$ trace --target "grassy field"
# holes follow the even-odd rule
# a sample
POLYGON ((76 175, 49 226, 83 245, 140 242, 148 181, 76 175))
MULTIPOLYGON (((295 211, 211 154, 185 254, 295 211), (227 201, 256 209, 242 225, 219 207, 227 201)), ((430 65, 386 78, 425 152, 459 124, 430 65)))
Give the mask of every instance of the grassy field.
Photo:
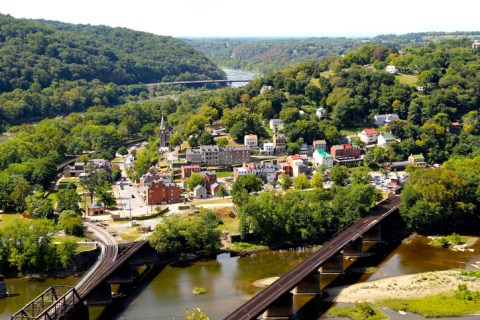
POLYGON ((381 313, 379 309, 371 307, 367 304, 370 309, 366 310, 362 310, 361 308, 357 306, 335 307, 329 310, 329 315, 339 317, 345 317, 349 318, 353 320, 368 320, 389 319, 385 314, 381 313))
POLYGON ((418 76, 414 75, 402 74, 397 75, 397 77, 400 82, 400 83, 405 84, 411 86, 416 86, 417 84, 418 76))
POLYGON ((390 299, 382 301, 381 304, 395 310, 409 311, 427 317, 453 317, 474 314, 480 312, 480 301, 475 299, 470 300, 466 299, 457 299, 454 294, 442 294, 433 296, 421 298, 399 299, 390 299))
POLYGON ((6 228, 10 226, 18 219, 23 219, 22 215, 20 214, 0 214, 0 228, 6 228))
POLYGON ((217 178, 224 178, 233 176, 233 172, 217 171, 217 178))

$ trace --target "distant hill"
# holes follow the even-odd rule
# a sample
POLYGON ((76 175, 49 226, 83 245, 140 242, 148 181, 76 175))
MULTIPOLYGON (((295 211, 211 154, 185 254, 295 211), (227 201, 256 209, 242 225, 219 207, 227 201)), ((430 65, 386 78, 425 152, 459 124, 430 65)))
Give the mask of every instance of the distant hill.
POLYGON ((463 32, 432 32, 412 33, 401 35, 390 34, 377 36, 372 38, 353 38, 333 37, 311 38, 201 38, 184 39, 185 41, 204 53, 215 63, 219 66, 247 70, 252 70, 264 73, 293 67, 298 64, 313 59, 317 60, 324 57, 343 55, 366 43, 378 43, 393 49, 400 49, 405 46, 413 44, 424 45, 442 40, 459 38, 480 39, 480 31, 463 32))
POLYGON ((179 80, 223 79, 226 77, 223 71, 217 67, 203 54, 181 40, 122 28, 114 28, 103 26, 77 25, 50 21, 18 19, 0 13, 0 92, 8 92, 18 88, 25 90, 29 89, 33 83, 38 83, 43 88, 49 87, 53 82, 84 80, 89 81, 98 80, 105 84, 111 82, 117 85, 179 80))
POLYGON ((334 56, 341 55, 350 50, 357 47, 362 44, 362 39, 338 38, 328 38, 323 38, 216 38, 205 38, 185 39, 186 42, 204 53, 219 66, 237 69, 251 70, 266 73, 294 66, 299 63, 312 59, 318 59, 327 56, 334 56))

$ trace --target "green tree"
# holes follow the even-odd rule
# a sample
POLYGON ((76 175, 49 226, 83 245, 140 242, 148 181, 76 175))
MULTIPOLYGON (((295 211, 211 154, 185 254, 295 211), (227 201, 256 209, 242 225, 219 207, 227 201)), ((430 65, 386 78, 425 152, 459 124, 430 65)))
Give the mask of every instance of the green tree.
POLYGON ((204 131, 200 136, 198 140, 198 141, 200 145, 213 145, 215 144, 215 140, 214 140, 213 136, 210 131, 204 131))
POLYGON ((317 172, 313 175, 311 183, 312 188, 323 188, 324 178, 322 173, 321 172, 317 172))
POLYGON ((303 190, 309 188, 310 186, 308 179, 305 174, 299 174, 295 179, 293 183, 294 188, 299 190, 303 190))
POLYGON ((228 138, 224 137, 221 137, 216 140, 216 144, 220 147, 224 147, 228 145, 229 143, 228 138))
POLYGON ((78 247, 78 245, 76 241, 69 239, 67 239, 62 242, 56 246, 56 251, 61 267, 65 269, 70 266, 73 256, 75 252, 78 247))
POLYGON ((128 153, 128 149, 124 146, 120 146, 117 151, 117 153, 123 156, 127 155, 128 153))
POLYGON ((45 198, 42 192, 37 192, 33 195, 27 196, 26 201, 26 211, 29 216, 35 219, 52 219, 54 211, 51 200, 47 198, 45 198))
POLYGON ((236 182, 232 186, 231 193, 232 197, 232 201, 236 204, 240 203, 242 196, 242 191, 246 191, 247 194, 253 192, 260 191, 262 188, 261 179, 254 174, 248 174, 239 177, 236 182))
POLYGON ((218 196, 224 198, 226 196, 228 196, 228 191, 225 185, 224 184, 220 184, 219 187, 218 192, 218 196))
POLYGON ((281 173, 278 179, 278 182, 281 187, 283 190, 287 190, 292 186, 293 182, 291 177, 285 173, 281 173))
POLYGON ((62 189, 57 192, 57 196, 56 211, 58 212, 62 212, 66 210, 72 210, 75 212, 79 212, 80 210, 78 203, 80 201, 80 197, 75 189, 70 189, 66 188, 68 189, 62 189))
POLYGON ((180 146, 182 144, 183 140, 180 134, 176 133, 175 133, 171 135, 169 143, 170 143, 170 146, 175 147, 180 146))
POLYGON ((334 166, 331 170, 331 178, 335 183, 335 184, 339 186, 343 186, 347 184, 348 182, 348 170, 345 166, 337 165, 339 166, 334 166))
POLYGON ((205 179, 203 176, 198 173, 192 173, 188 179, 186 185, 188 189, 192 190, 197 186, 199 185, 204 186, 205 184, 205 179))

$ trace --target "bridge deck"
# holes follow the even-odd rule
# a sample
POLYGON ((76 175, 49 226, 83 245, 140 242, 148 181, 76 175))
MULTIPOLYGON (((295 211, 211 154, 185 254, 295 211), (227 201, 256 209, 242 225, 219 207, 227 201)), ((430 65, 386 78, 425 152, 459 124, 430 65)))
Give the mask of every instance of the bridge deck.
POLYGON ((393 196, 373 208, 368 215, 337 235, 335 238, 326 243, 317 251, 266 288, 258 293, 251 299, 227 316, 224 320, 234 320, 255 319, 280 297, 285 293, 290 291, 294 288, 307 276, 318 269, 323 263, 346 246, 360 237, 366 232, 398 208, 401 202, 401 196, 393 196))

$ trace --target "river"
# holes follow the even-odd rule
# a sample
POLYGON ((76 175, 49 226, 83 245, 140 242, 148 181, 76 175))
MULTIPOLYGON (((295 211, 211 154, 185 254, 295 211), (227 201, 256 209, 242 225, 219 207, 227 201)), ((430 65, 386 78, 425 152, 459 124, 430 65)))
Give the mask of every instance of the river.
MULTIPOLYGON (((249 80, 253 79, 257 76, 259 76, 259 73, 250 71, 239 70, 237 69, 222 68, 222 70, 226 73, 228 81, 229 80, 249 80)), ((245 82, 235 82, 230 85, 233 87, 238 87, 242 86, 246 84, 245 82)))
MULTIPOLYGON (((253 285, 255 280, 281 275, 299 263, 312 252, 312 248, 298 248, 289 250, 263 251, 241 257, 228 254, 220 254, 214 259, 183 264, 166 266, 149 282, 132 291, 127 297, 110 307, 98 307, 90 308, 90 319, 184 319, 185 309, 199 307, 207 313, 211 319, 221 319, 261 289, 253 285), (202 287, 208 291, 202 295, 194 295, 192 291, 194 287, 202 287)), ((480 260, 480 240, 473 246, 474 252, 457 252, 428 245, 428 239, 424 237, 415 237, 411 242, 401 244, 378 259, 374 259, 353 269, 352 278, 345 277, 345 282, 350 282, 372 280, 399 275, 421 272, 457 268, 473 269, 471 264, 480 260), (357 274, 366 271, 359 278, 357 274)), ((7 279, 7 290, 16 296, 0 299, 0 319, 5 319, 48 287, 55 284, 72 284, 78 279, 72 278, 64 279, 45 279, 41 281, 22 279, 7 279)))

